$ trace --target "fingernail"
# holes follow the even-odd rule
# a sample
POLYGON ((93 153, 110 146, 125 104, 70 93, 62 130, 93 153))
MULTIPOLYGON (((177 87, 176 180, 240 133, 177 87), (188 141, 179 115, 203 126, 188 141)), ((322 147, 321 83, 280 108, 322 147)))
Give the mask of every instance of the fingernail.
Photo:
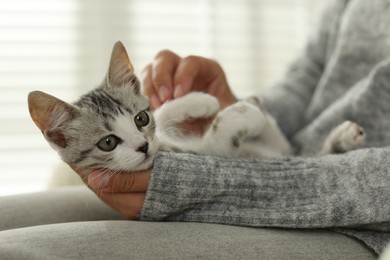
POLYGON ((184 91, 182 85, 180 85, 180 84, 176 86, 175 89, 174 94, 174 98, 176 98, 181 97, 184 93, 184 91))
POLYGON ((159 95, 162 102, 163 101, 167 100, 167 99, 169 95, 169 91, 167 87, 165 86, 161 86, 159 91, 159 95))
POLYGON ((160 102, 157 96, 153 95, 152 95, 150 99, 150 102, 153 108, 158 108, 160 104, 160 102))

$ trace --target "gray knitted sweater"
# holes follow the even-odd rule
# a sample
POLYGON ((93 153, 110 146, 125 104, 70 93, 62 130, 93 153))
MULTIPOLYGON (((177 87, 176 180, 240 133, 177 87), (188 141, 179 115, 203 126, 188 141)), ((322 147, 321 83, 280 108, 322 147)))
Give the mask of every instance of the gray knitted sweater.
POLYGON ((271 160, 256 160, 230 159, 184 154, 161 153, 155 160, 152 176, 140 220, 193 221, 259 227, 312 228, 328 228, 360 239, 379 254, 390 238, 390 228, 386 228, 390 220, 390 151, 390 108, 390 0, 337 0, 324 13, 320 26, 310 39, 303 53, 292 65, 283 81, 266 93, 260 94, 268 110, 277 120, 282 130, 300 151, 309 154, 319 150, 319 146, 332 128, 345 120, 355 121, 363 127, 367 134, 367 148, 344 154, 313 158, 278 158, 271 160))

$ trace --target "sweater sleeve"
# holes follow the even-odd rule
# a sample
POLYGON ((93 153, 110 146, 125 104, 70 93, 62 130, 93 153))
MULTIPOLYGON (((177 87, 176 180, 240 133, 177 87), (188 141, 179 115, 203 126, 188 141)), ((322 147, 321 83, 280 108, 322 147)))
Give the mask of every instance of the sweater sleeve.
POLYGON ((292 140, 296 148, 299 148, 299 154, 308 155, 316 154, 320 150, 325 139, 334 127, 346 120, 352 121, 360 125, 364 130, 366 134, 366 147, 382 147, 390 144, 390 111, 390 83, 390 57, 388 57, 374 67, 369 74, 352 87, 343 95, 335 101, 310 123, 301 130, 292 140))
POLYGON ((315 158, 282 158, 270 160, 244 160, 199 156, 187 154, 160 153, 155 160, 153 172, 140 219, 152 221, 160 220, 179 221, 191 221, 261 227, 316 228, 329 227, 343 227, 376 223, 390 222, 390 173, 390 148, 373 148, 355 151, 340 155, 332 155, 315 158))
POLYGON ((269 112, 277 121, 281 129, 289 139, 299 130, 303 127, 305 122, 303 115, 311 100, 314 92, 322 76, 329 58, 333 53, 338 34, 339 26, 341 19, 347 4, 348 0, 342 1, 333 1, 324 12, 318 26, 309 39, 306 46, 300 56, 293 62, 282 81, 275 86, 260 94, 260 99, 264 102, 266 107, 269 112))

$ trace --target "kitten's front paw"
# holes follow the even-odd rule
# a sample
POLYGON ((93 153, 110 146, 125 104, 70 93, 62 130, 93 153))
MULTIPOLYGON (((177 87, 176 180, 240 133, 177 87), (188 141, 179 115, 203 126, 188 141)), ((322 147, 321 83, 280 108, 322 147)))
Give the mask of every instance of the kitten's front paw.
POLYGON ((255 96, 252 96, 244 100, 247 102, 257 107, 262 111, 265 113, 266 113, 266 109, 264 105, 259 98, 255 96))
POLYGON ((365 133, 362 127, 355 123, 350 121, 345 121, 340 125, 333 130, 331 134, 334 139, 332 141, 334 151, 337 153, 350 151, 361 147, 364 145, 366 137, 365 133))
POLYGON ((174 101, 181 104, 180 109, 184 116, 183 120, 187 119, 206 118, 210 117, 214 115, 219 111, 220 107, 218 100, 213 96, 204 93, 198 92, 192 92, 174 101))

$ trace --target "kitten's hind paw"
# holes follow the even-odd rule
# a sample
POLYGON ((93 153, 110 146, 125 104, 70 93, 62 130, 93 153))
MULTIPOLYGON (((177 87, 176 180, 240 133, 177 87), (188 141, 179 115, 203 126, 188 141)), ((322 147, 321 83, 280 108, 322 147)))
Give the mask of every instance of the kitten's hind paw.
POLYGON ((333 151, 336 153, 341 153, 353 150, 362 147, 365 143, 366 135, 362 127, 355 123, 350 121, 345 121, 333 130, 330 135, 333 151))

